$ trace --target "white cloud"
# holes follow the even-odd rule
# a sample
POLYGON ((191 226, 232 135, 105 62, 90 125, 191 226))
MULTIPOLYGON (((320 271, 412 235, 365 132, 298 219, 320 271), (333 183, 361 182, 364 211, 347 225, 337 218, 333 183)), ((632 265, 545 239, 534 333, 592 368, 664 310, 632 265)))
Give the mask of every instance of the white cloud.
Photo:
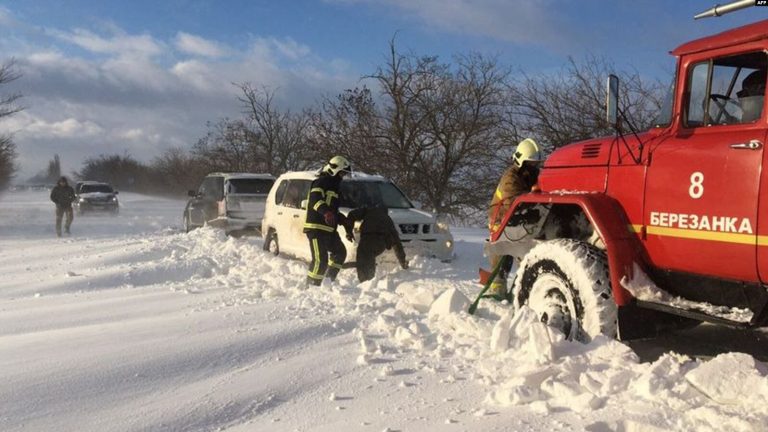
POLYGON ((198 36, 183 32, 178 32, 174 42, 175 47, 180 51, 187 54, 204 57, 218 58, 226 56, 231 50, 222 44, 198 36))
POLYGON ((5 124, 15 131, 17 139, 21 139, 25 137, 36 139, 64 139, 87 138, 96 136, 104 132, 103 128, 94 122, 89 120, 83 121, 71 117, 58 121, 47 121, 26 112, 23 112, 12 118, 5 124))
POLYGON ((78 46, 93 53, 108 54, 131 54, 147 56, 153 56, 161 54, 164 51, 162 45, 152 37, 146 34, 136 35, 130 35, 120 32, 114 34, 110 37, 104 37, 85 29, 78 28, 68 32, 55 30, 50 33, 60 39, 78 46))
POLYGON ((404 13, 442 31, 462 34, 479 35, 514 43, 556 44, 568 40, 569 36, 565 25, 558 12, 558 2, 550 0, 419 0, 327 0, 331 2, 346 4, 365 4, 381 6, 390 9, 395 9, 397 14, 404 13))
POLYGON ((0 6, 0 25, 5 26, 10 26, 15 24, 15 21, 11 12, 6 8, 2 6, 0 6))
POLYGON ((16 57, 23 77, 2 90, 23 93, 24 111, 0 124, 0 128, 14 133, 20 155, 21 172, 18 177, 22 180, 41 170, 53 154, 60 154, 66 172, 76 171, 85 158, 101 154, 128 153, 146 162, 170 147, 189 146, 206 133, 206 122, 240 115, 241 108, 236 98, 237 89, 232 83, 249 82, 278 89, 278 102, 287 108, 298 109, 313 103, 322 94, 332 94, 357 81, 358 74, 351 74, 343 59, 324 59, 317 56, 306 46, 295 40, 269 37, 253 37, 247 48, 239 51, 214 41, 185 38, 181 31, 166 41, 147 34, 127 34, 119 28, 111 27, 106 35, 83 29, 67 30, 45 29, 24 41, 23 49, 0 29, 0 47, 11 47, 7 55, 16 57), (71 54, 71 44, 99 55, 71 54), (228 50, 224 57, 214 56, 228 50), (204 41, 211 44, 189 44, 204 41))
POLYGON ((307 57, 311 51, 308 46, 301 44, 290 38, 281 39, 270 38, 269 41, 277 50, 281 55, 291 60, 298 60, 307 57))

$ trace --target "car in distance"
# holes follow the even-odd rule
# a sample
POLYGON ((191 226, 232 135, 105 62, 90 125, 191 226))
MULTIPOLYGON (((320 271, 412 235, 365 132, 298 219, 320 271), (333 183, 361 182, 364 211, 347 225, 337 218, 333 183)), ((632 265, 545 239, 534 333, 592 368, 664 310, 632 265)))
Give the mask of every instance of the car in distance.
POLYGON ((76 199, 74 203, 74 209, 78 214, 82 214, 92 212, 110 212, 116 215, 119 211, 118 191, 114 190, 110 184, 102 182, 92 181, 84 181, 76 183, 76 199))
MULTIPOLYGON (((418 209, 393 182, 384 177, 359 173, 353 173, 341 182, 340 193, 340 212, 346 215, 352 208, 382 206, 387 207, 406 251, 410 256, 416 252, 449 262, 453 257, 453 238, 446 223, 439 221, 434 214, 418 209)), ((303 231, 306 208, 306 201, 311 182, 317 177, 317 172, 288 172, 278 178, 268 196, 262 227, 262 235, 264 239, 264 249, 275 254, 282 252, 306 260, 311 258, 307 238, 303 231)), ((357 242, 351 243, 345 239, 343 228, 338 228, 342 230, 341 237, 347 250, 347 262, 351 264, 355 259, 357 242)))
POLYGON ((264 212, 266 198, 275 180, 274 176, 267 174, 239 173, 216 173, 207 174, 196 191, 189 191, 190 198, 187 203, 183 216, 183 222, 186 233, 205 224, 223 228, 228 234, 233 233, 260 229, 264 212))

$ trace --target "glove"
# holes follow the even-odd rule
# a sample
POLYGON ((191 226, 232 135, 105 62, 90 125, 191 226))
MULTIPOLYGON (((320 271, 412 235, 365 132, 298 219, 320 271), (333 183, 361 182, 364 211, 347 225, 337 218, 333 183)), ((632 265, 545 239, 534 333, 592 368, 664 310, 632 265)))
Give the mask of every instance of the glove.
POLYGON ((402 269, 407 270, 409 268, 409 264, 408 261, 404 260, 400 262, 402 269))
POLYGON ((336 222, 336 218, 335 213, 329 210, 324 213, 324 219, 326 224, 332 226, 334 226, 336 222))
POLYGON ((352 243, 354 243, 355 240, 353 234, 351 232, 347 232, 346 237, 346 239, 352 243))

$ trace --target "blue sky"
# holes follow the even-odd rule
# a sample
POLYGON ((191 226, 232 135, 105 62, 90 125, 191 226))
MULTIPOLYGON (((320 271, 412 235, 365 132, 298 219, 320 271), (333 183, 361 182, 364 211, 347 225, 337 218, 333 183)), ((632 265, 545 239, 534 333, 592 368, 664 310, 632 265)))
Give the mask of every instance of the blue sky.
POLYGON ((312 104, 319 98, 359 84, 359 76, 372 72, 384 56, 387 41, 396 33, 400 48, 449 60, 452 54, 474 51, 497 55, 502 63, 530 74, 551 73, 566 63, 568 56, 600 55, 611 60, 620 68, 635 68, 648 78, 666 78, 673 62, 667 52, 682 42, 768 17, 768 8, 753 8, 716 19, 693 21, 692 16, 716 3, 708 0, 643 1, 547 0, 264 0, 66 1, 60 0, 0 1, 0 62, 14 56, 24 76, 12 88, 24 93, 25 112, 0 125, 0 131, 13 131, 19 147, 22 179, 39 171, 55 152, 61 154, 66 171, 76 170, 85 156, 126 151, 143 160, 149 160, 167 147, 190 145, 205 132, 205 121, 236 115, 239 111, 232 82, 249 82, 278 89, 281 104, 296 109, 312 104))

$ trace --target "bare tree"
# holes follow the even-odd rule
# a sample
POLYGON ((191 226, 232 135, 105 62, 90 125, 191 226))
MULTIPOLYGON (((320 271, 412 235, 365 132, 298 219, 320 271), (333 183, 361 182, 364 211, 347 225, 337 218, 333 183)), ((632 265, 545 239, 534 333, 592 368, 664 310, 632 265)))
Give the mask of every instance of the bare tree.
POLYGON ((172 148, 167 150, 160 156, 155 159, 150 167, 160 185, 163 185, 163 192, 182 193, 196 188, 208 172, 204 162, 199 158, 197 158, 180 148, 172 148))
POLYGON ((193 146, 192 154, 203 162, 208 171, 243 172, 247 172, 257 168, 258 162, 250 131, 242 120, 231 120, 226 118, 214 123, 208 123, 208 133, 193 146))
POLYGON ((556 148, 572 142, 614 133, 604 119, 605 105, 605 80, 610 73, 618 75, 622 82, 622 92, 620 96, 620 108, 637 128, 644 129, 652 125, 654 119, 661 106, 664 88, 660 82, 643 80, 638 72, 617 71, 610 62, 602 58, 591 56, 581 61, 570 59, 568 65, 558 73, 533 77, 523 73, 509 88, 510 106, 510 122, 515 125, 518 137, 531 136, 550 148, 556 148))
POLYGON ((265 87, 256 88, 250 83, 237 84, 243 94, 238 99, 243 106, 245 118, 244 125, 246 126, 249 142, 257 156, 262 171, 277 175, 289 170, 304 169, 307 165, 305 149, 306 145, 306 135, 309 125, 310 117, 308 112, 294 113, 287 109, 279 109, 275 102, 275 91, 265 87))
POLYGON ((499 67, 494 58, 486 58, 479 54, 472 54, 465 56, 457 57, 455 71, 443 66, 433 78, 432 90, 422 93, 418 99, 421 111, 425 117, 425 135, 430 145, 417 157, 419 171, 428 175, 422 176, 421 187, 428 203, 439 213, 459 215, 484 207, 488 200, 487 194, 478 194, 476 190, 489 190, 503 168, 504 160, 514 143, 503 139, 500 129, 505 110, 505 86, 509 72, 499 67))
POLYGON ((307 139, 311 149, 311 158, 316 161, 324 161, 337 154, 345 155, 353 161, 355 169, 378 173, 387 173, 386 158, 386 151, 377 138, 381 127, 379 121, 376 105, 373 100, 371 91, 366 87, 346 90, 332 99, 326 97, 321 103, 319 109, 310 113, 311 121, 311 126, 307 135, 307 139))
MULTIPOLYGON (((17 156, 15 144, 9 134, 0 134, 0 190, 5 189, 10 183, 17 168, 15 161, 17 156)), ((21 95, 17 93, 0 95, 0 120, 19 112, 22 108, 16 104, 21 97, 21 95)), ((21 76, 17 71, 15 65, 15 61, 12 59, 0 65, 0 86, 5 85, 17 79, 21 76)))

